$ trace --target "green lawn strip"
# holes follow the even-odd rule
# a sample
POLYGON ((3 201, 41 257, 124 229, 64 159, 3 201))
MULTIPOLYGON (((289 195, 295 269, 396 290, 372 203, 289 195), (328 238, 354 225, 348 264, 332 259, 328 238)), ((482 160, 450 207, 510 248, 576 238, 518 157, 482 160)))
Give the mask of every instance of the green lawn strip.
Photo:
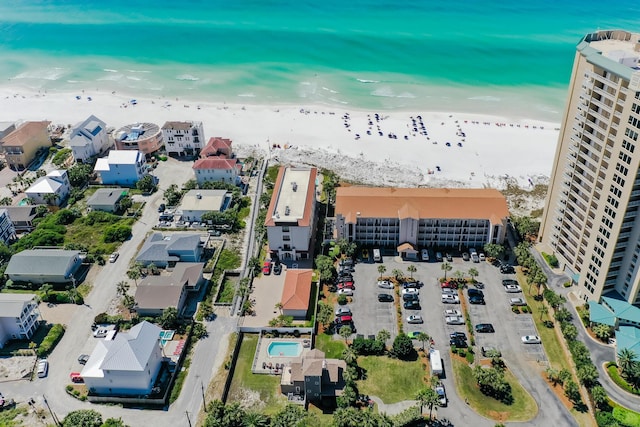
POLYGON ((403 361, 383 356, 366 356, 358 358, 358 365, 362 368, 366 370, 366 379, 357 382, 358 389, 360 393, 377 396, 384 402, 388 404, 408 400, 414 400, 418 391, 425 386, 424 378, 426 373, 421 364, 420 360, 412 361, 403 361))
POLYGON ((497 400, 482 394, 477 385, 470 366, 454 357, 452 361, 456 385, 459 395, 463 398, 468 399, 469 404, 477 413, 488 418, 501 421, 526 421, 530 420, 536 416, 538 409, 536 402, 525 390, 516 379, 514 375, 507 370, 505 373, 505 378, 511 386, 514 400, 513 404, 507 405, 497 400))
POLYGON ((315 347, 324 352, 326 358, 332 358, 337 359, 341 358, 343 352, 346 347, 344 341, 340 340, 333 340, 332 335, 324 334, 318 334, 316 337, 315 347))
POLYGON ((26 405, 19 405, 14 408, 6 410, 0 412, 0 426, 7 427, 21 426, 25 425, 23 422, 22 418, 26 416, 29 411, 28 410, 29 407, 26 405))
POLYGON ((217 302, 224 303, 231 303, 233 299, 235 292, 235 282, 227 277, 222 284, 222 288, 218 296, 217 302))
POLYGON ((265 404, 263 412, 269 415, 272 415, 280 411, 286 404, 286 399, 279 391, 280 377, 271 375, 261 374, 252 374, 251 369, 253 360, 257 346, 258 339, 258 335, 250 334, 246 334, 243 338, 233 376, 228 399, 231 402, 237 401, 238 402, 242 401, 246 391, 251 391, 259 393, 260 401, 265 404))
POLYGON ((91 284, 85 282, 77 287, 77 290, 84 299, 86 299, 91 291, 92 287, 91 284))
POLYGON ((632 411, 626 408, 618 406, 613 409, 612 413, 614 418, 622 424, 622 425, 632 427, 640 427, 640 414, 632 411))
POLYGON ((620 387, 626 391, 635 395, 639 395, 640 393, 636 390, 634 390, 620 374, 616 365, 615 364, 611 364, 607 367, 607 371, 611 379, 620 387))
MULTIPOLYGON (((551 367, 555 369, 560 369, 565 368, 570 369, 571 365, 569 360, 563 350, 562 344, 556 333, 554 328, 549 328, 544 325, 544 321, 549 319, 549 315, 543 315, 541 320, 539 308, 543 306, 543 301, 537 301, 533 298, 537 293, 537 288, 534 286, 529 287, 525 276, 519 270, 518 275, 518 279, 520 283, 528 305, 532 310, 532 316, 536 326, 539 335, 542 340, 544 349, 551 367)), ((526 316, 528 314, 518 314, 526 316)))

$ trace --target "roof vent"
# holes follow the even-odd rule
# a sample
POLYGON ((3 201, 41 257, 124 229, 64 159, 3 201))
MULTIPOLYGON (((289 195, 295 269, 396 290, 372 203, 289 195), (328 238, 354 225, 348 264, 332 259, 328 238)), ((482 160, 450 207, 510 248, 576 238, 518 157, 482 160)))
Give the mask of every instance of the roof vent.
POLYGON ((196 196, 197 199, 202 199, 202 197, 201 193, 197 193, 196 196))
POLYGON ((291 207, 287 206, 285 208, 285 216, 288 216, 290 213, 290 208, 291 207))
POLYGON ((297 187, 298 187, 296 182, 292 182, 292 188, 293 192, 296 192, 297 191, 297 187))

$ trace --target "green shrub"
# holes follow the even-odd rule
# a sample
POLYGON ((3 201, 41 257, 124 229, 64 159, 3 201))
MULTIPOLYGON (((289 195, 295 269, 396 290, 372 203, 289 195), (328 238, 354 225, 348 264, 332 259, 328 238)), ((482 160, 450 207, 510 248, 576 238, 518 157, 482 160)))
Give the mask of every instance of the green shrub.
POLYGON ((337 302, 339 305, 343 305, 347 304, 347 298, 346 296, 341 294, 337 298, 337 302))
POLYGON ((542 252, 542 255, 545 260, 549 266, 555 268, 559 266, 559 264, 558 260, 556 256, 551 254, 547 254, 544 252, 542 252))
POLYGON ((69 391, 73 390, 73 386, 71 385, 67 385, 66 388, 67 391, 69 391))
POLYGON ((65 331, 64 325, 59 324, 55 324, 49 331, 45 338, 43 340, 40 346, 37 350, 38 357, 44 356, 50 353, 62 337, 65 331))
POLYGON ((618 406, 613 409, 613 417, 620 423, 625 426, 636 427, 640 426, 640 414, 627 409, 623 407, 618 406))
POLYGON ((572 286, 571 282, 570 281, 566 281, 568 282, 563 283, 563 287, 567 288, 572 286))
POLYGON ((511 308, 513 313, 518 314, 520 313, 520 310, 518 306, 512 306, 511 308))
POLYGON ((475 354, 471 351, 467 351, 465 355, 465 357, 467 361, 470 365, 474 363, 475 354))

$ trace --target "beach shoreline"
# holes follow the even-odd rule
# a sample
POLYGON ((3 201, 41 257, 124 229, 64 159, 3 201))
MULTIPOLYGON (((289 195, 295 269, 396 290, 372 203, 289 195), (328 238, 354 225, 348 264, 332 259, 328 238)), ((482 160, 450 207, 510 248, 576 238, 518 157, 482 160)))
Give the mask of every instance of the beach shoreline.
POLYGON ((184 97, 135 97, 135 104, 128 94, 95 90, 49 93, 21 88, 0 87, 1 121, 26 120, 49 120, 55 125, 74 125, 93 113, 113 128, 136 122, 152 122, 161 126, 167 121, 202 120, 206 138, 218 136, 232 139, 238 156, 265 156, 273 162, 310 165, 333 170, 347 181, 371 185, 410 187, 420 186, 457 187, 504 187, 507 179, 526 189, 548 181, 555 151, 559 127, 558 123, 468 113, 394 110, 377 111, 312 104, 270 106, 265 104, 196 102, 184 97))

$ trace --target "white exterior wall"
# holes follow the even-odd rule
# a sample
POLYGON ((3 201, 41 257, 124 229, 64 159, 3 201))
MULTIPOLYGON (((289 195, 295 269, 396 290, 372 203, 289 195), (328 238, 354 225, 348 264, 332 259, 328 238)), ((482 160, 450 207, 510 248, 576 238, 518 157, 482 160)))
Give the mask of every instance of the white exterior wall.
POLYGON ((195 176, 198 184, 202 184, 209 181, 217 181, 231 183, 236 183, 238 175, 238 168, 231 169, 200 169, 194 170, 195 176))
POLYGON ((93 117, 93 116, 72 130, 70 139, 72 142, 71 147, 74 158, 77 161, 85 162, 91 157, 106 151, 112 145, 106 130, 106 124, 101 121, 101 131, 94 136, 87 132, 84 128, 93 117))
POLYGON ((7 243, 12 240, 16 238, 16 233, 15 228, 10 218, 6 209, 0 209, 0 241, 7 243))
MULTIPOLYGON (((57 196, 55 203, 58 207, 63 201, 65 201, 70 191, 70 183, 67 174, 64 174, 64 176, 54 178, 56 181, 62 184, 55 192, 57 196)), ((25 192, 26 196, 33 200, 34 204, 50 204, 47 202, 47 198, 48 193, 31 192, 28 190, 25 192)))
POLYGON ((192 128, 186 131, 174 129, 162 129, 163 139, 165 143, 165 148, 168 154, 176 154, 180 155, 187 149, 191 149, 198 153, 206 144, 206 141, 204 137, 203 126, 202 122, 192 122, 192 128), (195 129, 198 135, 193 135, 195 129))
POLYGON ((287 259, 286 253, 288 253, 292 259, 299 259, 298 252, 308 252, 311 238, 311 227, 288 226, 289 232, 283 232, 283 226, 271 226, 267 228, 267 234, 270 250, 277 250, 280 259, 287 259), (285 235, 289 236, 291 240, 284 240, 285 235), (286 245, 289 245, 290 249, 286 249, 286 245))
POLYGON ((183 210, 181 216, 183 221, 196 222, 201 222, 201 216, 207 212, 213 211, 211 210, 183 210))
POLYGON ((11 339, 30 339, 36 331, 40 317, 38 307, 34 300, 30 302, 26 303, 20 318, 12 317, 0 317, 0 348, 2 348, 7 341, 11 339))
POLYGON ((84 377, 85 385, 97 393, 102 394, 119 394, 142 395, 147 394, 150 392, 160 368, 162 359, 161 349, 158 344, 150 358, 145 370, 140 372, 132 371, 104 370, 104 377, 84 377))

